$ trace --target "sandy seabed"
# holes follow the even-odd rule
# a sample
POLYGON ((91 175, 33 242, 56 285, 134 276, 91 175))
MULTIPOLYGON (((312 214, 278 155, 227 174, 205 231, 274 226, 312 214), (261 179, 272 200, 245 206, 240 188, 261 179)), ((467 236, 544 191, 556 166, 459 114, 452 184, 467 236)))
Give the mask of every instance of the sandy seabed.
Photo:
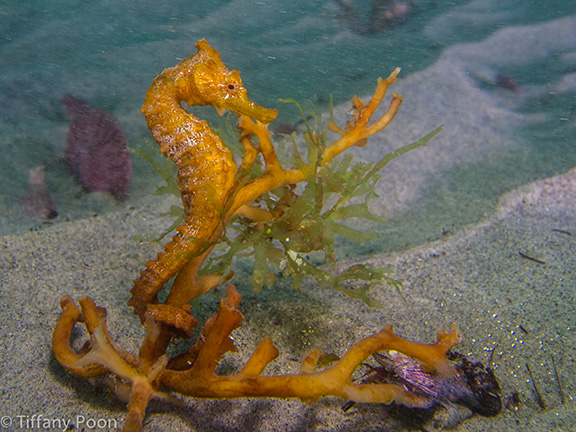
MULTIPOLYGON (((392 323, 399 334, 423 342, 433 342, 436 330, 453 322, 461 328, 465 340, 459 351, 486 363, 494 350, 492 365, 501 384, 505 401, 516 391, 520 400, 516 408, 510 407, 494 418, 474 417, 463 422, 469 413, 465 410, 441 409, 420 424, 426 431, 450 425, 461 431, 568 430, 576 423, 574 365, 576 338, 574 333, 576 237, 571 232, 576 225, 573 203, 576 199, 576 169, 564 175, 530 184, 504 196, 492 218, 444 239, 406 252, 372 258, 371 262, 394 267, 396 279, 403 281, 405 302, 390 286, 373 287, 372 296, 383 303, 383 309, 368 309, 363 303, 340 295, 310 287, 299 291, 268 291, 259 296, 244 289, 242 310, 247 320, 234 334, 240 353, 226 356, 224 367, 241 366, 262 336, 272 336, 281 351, 280 359, 267 368, 267 373, 292 372, 310 345, 341 355, 351 343, 392 323), (546 406, 545 411, 539 407, 525 364, 529 364, 546 406), (521 257, 521 253, 544 262, 540 263, 521 257), (561 384, 553 371, 553 358, 561 384)), ((81 418, 122 422, 126 409, 99 381, 77 378, 63 370, 51 354, 50 337, 59 314, 58 300, 65 292, 76 298, 88 294, 109 310, 109 329, 120 345, 136 353, 143 332, 126 304, 130 283, 146 260, 156 252, 130 238, 138 232, 161 229, 140 216, 142 208, 57 226, 19 236, 5 236, 0 239, 0 268, 2 272, 1 331, 2 395, 0 401, 0 413, 20 422, 40 414, 46 419, 73 419, 79 427, 81 418)), ((394 431, 411 429, 404 412, 377 405, 359 404, 345 414, 341 400, 329 398, 310 405, 294 400, 252 399, 211 401, 185 400, 183 407, 164 402, 152 402, 145 423, 145 431, 226 431, 230 430, 289 431, 394 431)), ((210 295, 201 305, 215 304, 219 294, 210 295)))

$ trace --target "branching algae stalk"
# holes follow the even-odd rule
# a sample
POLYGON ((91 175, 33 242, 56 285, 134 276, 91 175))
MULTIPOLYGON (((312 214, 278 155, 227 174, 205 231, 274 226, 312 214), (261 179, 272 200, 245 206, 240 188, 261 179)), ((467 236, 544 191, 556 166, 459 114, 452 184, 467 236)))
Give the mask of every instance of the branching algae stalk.
MULTIPOLYGON (((159 390, 164 388, 195 398, 292 397, 311 402, 323 396, 334 396, 353 401, 388 403, 395 402, 414 407, 429 406, 428 397, 396 383, 355 382, 352 377, 356 369, 371 355, 383 350, 395 350, 420 362, 430 374, 450 377, 458 374, 447 358, 447 352, 461 340, 457 330, 438 333, 438 343, 427 345, 409 341, 393 333, 391 325, 353 345, 339 360, 324 370, 315 371, 321 352, 313 349, 304 360, 299 373, 273 376, 262 375, 266 367, 279 353, 270 339, 263 339, 241 371, 231 375, 217 375, 215 369, 224 353, 236 350, 230 334, 242 323, 243 315, 238 311, 241 295, 230 284, 217 313, 205 323, 196 343, 187 351, 173 357, 166 355, 168 347, 178 338, 189 338, 199 323, 191 314, 190 301, 230 279, 231 273, 220 264, 251 244, 241 232, 232 241, 226 237, 226 228, 233 225, 260 240, 255 256, 255 287, 263 286, 267 262, 262 260, 262 252, 274 261, 283 249, 266 240, 270 234, 284 239, 284 257, 276 262, 283 272, 301 279, 303 264, 313 274, 314 268, 299 258, 299 254, 318 249, 313 237, 317 230, 346 235, 348 228, 336 222, 354 214, 369 218, 367 204, 335 205, 326 211, 305 212, 292 186, 307 181, 304 192, 317 204, 324 193, 337 191, 339 186, 325 180, 321 189, 318 177, 328 181, 331 174, 347 177, 348 196, 369 196, 378 170, 398 154, 423 144, 435 134, 384 158, 379 164, 350 169, 349 157, 336 164, 335 158, 352 146, 365 145, 367 138, 381 131, 393 120, 402 102, 401 96, 394 93, 388 111, 372 123, 371 118, 398 74, 398 68, 386 79, 379 79, 375 94, 367 104, 354 98, 354 119, 343 129, 331 122, 328 127, 342 136, 333 143, 309 130, 305 137, 309 148, 307 162, 295 151, 296 167, 287 169, 281 165, 266 125, 276 118, 277 112, 257 105, 250 101, 237 71, 229 71, 206 40, 197 43, 198 53, 159 75, 148 91, 142 111, 150 129, 163 154, 173 160, 178 168, 177 178, 184 208, 183 222, 177 229, 177 233, 156 258, 149 262, 134 283, 129 302, 145 327, 146 333, 138 356, 127 352, 114 343, 106 327, 106 310, 95 305, 89 297, 80 298, 78 307, 67 294, 61 300, 62 314, 54 331, 52 344, 55 357, 69 372, 86 377, 109 375, 115 379, 117 394, 128 398, 128 415, 124 425, 124 431, 141 431, 147 405, 151 398, 167 396, 159 390), (210 126, 181 107, 182 100, 189 105, 211 105, 220 113, 227 109, 239 115, 237 127, 244 154, 238 167, 232 153, 210 126), (91 340, 78 352, 70 344, 71 331, 78 322, 84 323, 91 340), (210 256, 216 245, 227 241, 229 249, 218 263, 210 256), (164 303, 157 301, 159 292, 174 275, 175 279, 164 303), (255 168, 260 156, 264 166, 259 172, 255 168)), ((347 277, 366 281, 385 280, 384 272, 373 271, 362 266, 355 266, 338 276, 319 271, 315 276, 336 287, 347 277)), ((330 258, 332 245, 329 240, 327 251, 330 258)))

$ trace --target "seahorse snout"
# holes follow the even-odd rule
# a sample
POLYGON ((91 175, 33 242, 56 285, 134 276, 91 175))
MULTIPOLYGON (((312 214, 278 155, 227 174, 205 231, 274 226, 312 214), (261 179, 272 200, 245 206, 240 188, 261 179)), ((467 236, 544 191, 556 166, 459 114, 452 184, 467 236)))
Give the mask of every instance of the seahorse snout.
POLYGON ((263 107, 253 102, 246 98, 236 99, 236 98, 231 100, 226 104, 226 108, 238 114, 247 116, 255 120, 257 120, 263 123, 269 123, 275 119, 278 114, 277 110, 263 107))

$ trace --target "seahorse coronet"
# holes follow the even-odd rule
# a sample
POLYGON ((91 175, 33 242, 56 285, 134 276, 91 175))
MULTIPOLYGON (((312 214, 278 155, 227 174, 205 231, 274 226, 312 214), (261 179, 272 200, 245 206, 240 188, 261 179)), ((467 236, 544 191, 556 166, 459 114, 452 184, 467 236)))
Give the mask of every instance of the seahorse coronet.
POLYGON ((249 100, 238 71, 230 71, 221 60, 220 55, 205 39, 196 44, 198 52, 175 66, 164 70, 154 81, 148 90, 142 110, 148 125, 163 154, 173 160, 178 168, 178 183, 185 211, 183 224, 176 229, 177 233, 154 260, 148 262, 131 289, 132 297, 127 304, 134 307, 136 313, 143 320, 147 304, 156 302, 156 296, 165 284, 192 258, 202 253, 221 227, 221 216, 214 204, 219 200, 219 208, 224 208, 224 201, 230 197, 237 173, 237 167, 232 153, 208 124, 182 108, 181 102, 191 105, 211 105, 219 113, 229 110, 267 124, 276 118, 278 111, 260 106, 249 100), (207 194, 217 193, 217 200, 207 194))

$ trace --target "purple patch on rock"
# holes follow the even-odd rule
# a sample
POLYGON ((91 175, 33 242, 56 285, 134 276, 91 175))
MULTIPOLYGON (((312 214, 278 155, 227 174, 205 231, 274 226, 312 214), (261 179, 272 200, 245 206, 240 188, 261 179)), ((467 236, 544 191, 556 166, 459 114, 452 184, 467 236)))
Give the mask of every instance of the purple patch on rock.
POLYGON ((117 200, 123 200, 126 196, 132 173, 132 164, 130 154, 127 148, 127 140, 116 118, 111 114, 99 108, 93 107, 82 100, 71 95, 66 95, 62 102, 71 118, 70 126, 67 138, 66 158, 70 169, 87 191, 109 191, 117 200))

